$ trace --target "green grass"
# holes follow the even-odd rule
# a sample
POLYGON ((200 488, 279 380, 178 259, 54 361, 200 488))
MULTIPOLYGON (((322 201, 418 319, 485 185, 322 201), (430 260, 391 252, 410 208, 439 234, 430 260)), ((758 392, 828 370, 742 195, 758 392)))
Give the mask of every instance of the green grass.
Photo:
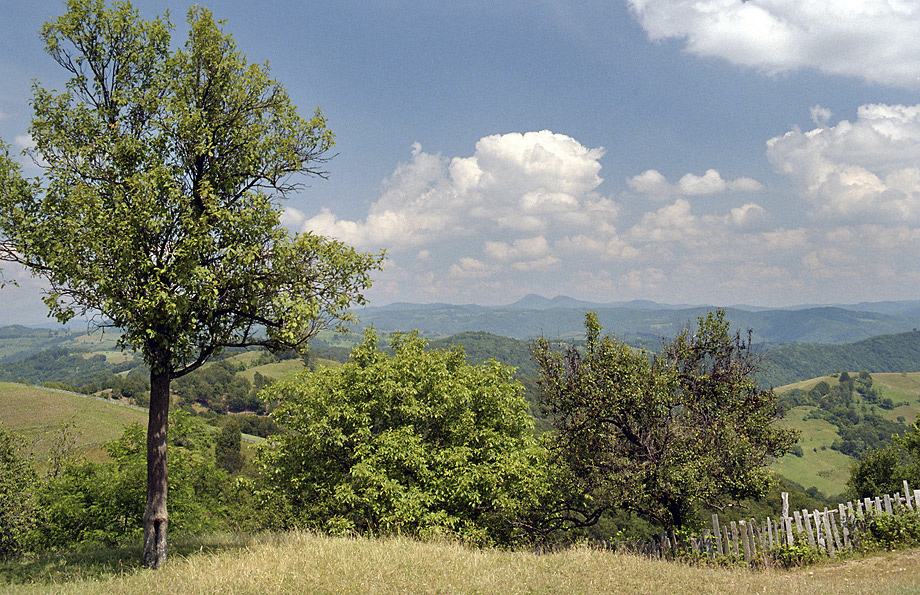
MULTIPOLYGON (((799 444, 803 450, 803 458, 789 454, 773 464, 772 468, 784 476, 806 487, 816 486, 824 494, 830 496, 842 493, 845 489, 850 467, 856 460, 830 448, 839 435, 835 426, 822 420, 806 420, 802 419, 812 407, 795 407, 788 412, 784 424, 801 431, 802 438, 799 444)), ((873 385, 880 389, 882 398, 890 398, 895 402, 908 402, 889 411, 877 408, 877 413, 894 422, 900 415, 910 424, 920 415, 920 373, 872 373, 873 385)), ((807 391, 823 380, 834 386, 837 382, 836 376, 824 376, 776 388, 777 395, 796 388, 807 391)), ((853 377, 858 373, 850 372, 853 377)))
POLYGON ((293 375, 304 370, 305 366, 301 359, 289 359, 278 362, 254 367, 239 373, 241 376, 245 377, 252 383, 255 373, 258 372, 267 377, 277 380, 293 375))
POLYGON ((86 396, 12 383, 0 383, 0 421, 4 428, 25 436, 28 441, 35 444, 34 453, 40 460, 50 446, 50 440, 56 429, 64 422, 73 421, 78 433, 76 447, 91 460, 106 458, 101 444, 120 436, 125 425, 136 422, 146 425, 147 417, 146 411, 86 396))
POLYGON ((803 457, 788 454, 771 466, 776 472, 806 487, 816 486, 822 493, 829 496, 842 493, 845 489, 849 474, 849 468, 855 459, 829 448, 839 436, 836 426, 824 420, 802 419, 814 407, 795 407, 788 412, 784 423, 801 431, 800 445, 803 450, 803 457))
POLYGON ((527 551, 479 550, 448 542, 421 542, 403 538, 372 539, 358 538, 334 538, 296 532, 255 536, 226 536, 173 542, 167 565, 156 571, 137 569, 139 554, 137 547, 106 550, 0 565, 0 590, 12 594, 57 593, 65 594, 224 593, 396 594, 431 593, 458 594, 574 594, 721 593, 731 594, 768 593, 832 595, 858 593, 889 594, 917 593, 920 582, 920 551, 911 551, 795 570, 700 567, 648 559, 582 547, 542 556, 527 551))

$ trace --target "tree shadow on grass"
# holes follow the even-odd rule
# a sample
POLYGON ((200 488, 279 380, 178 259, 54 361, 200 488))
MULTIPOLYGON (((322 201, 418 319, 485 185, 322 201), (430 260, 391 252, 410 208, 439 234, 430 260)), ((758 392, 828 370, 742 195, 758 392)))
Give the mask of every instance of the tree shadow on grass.
MULTIPOLYGON (((48 552, 15 560, 0 561, 0 588, 3 584, 58 583, 130 575, 144 570, 141 565, 142 543, 138 542, 113 546, 91 545, 80 545, 65 551, 48 552)), ((173 538, 169 544, 169 558, 176 559, 198 554, 215 553, 242 549, 258 541, 259 536, 248 534, 215 534, 201 536, 173 538)))

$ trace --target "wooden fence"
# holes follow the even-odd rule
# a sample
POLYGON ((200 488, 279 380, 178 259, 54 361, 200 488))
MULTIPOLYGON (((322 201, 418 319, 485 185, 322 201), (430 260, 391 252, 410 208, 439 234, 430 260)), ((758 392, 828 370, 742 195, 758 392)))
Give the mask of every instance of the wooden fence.
POLYGON ((796 510, 789 514, 788 493, 783 492, 783 512, 779 519, 768 518, 760 522, 753 519, 722 523, 716 513, 712 517, 712 529, 705 529, 702 535, 696 535, 681 539, 672 532, 663 532, 651 540, 604 542, 602 546, 618 551, 628 552, 656 558, 672 558, 681 553, 696 556, 724 556, 743 559, 747 562, 765 558, 773 547, 784 545, 805 544, 832 557, 857 545, 861 534, 865 529, 865 520, 868 515, 877 514, 891 515, 904 509, 920 513, 920 490, 911 491, 905 479, 903 492, 839 504, 837 508, 820 510, 796 510))

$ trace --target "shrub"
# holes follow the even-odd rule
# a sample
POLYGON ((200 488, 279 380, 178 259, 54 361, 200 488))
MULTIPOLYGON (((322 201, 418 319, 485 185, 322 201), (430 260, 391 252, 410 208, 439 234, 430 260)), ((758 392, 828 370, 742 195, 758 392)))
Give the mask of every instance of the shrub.
POLYGON ((259 462, 267 489, 262 501, 277 513, 283 524, 308 527, 335 533, 400 533, 421 536, 448 535, 479 543, 509 543, 518 536, 513 520, 538 494, 542 476, 542 454, 533 437, 533 426, 519 384, 513 381, 511 369, 493 361, 479 366, 469 366, 461 349, 426 351, 426 344, 417 334, 397 335, 391 340, 392 358, 377 349, 377 335, 368 330, 363 344, 356 347, 347 365, 299 374, 293 379, 277 383, 264 390, 264 399, 279 403, 271 416, 290 431, 271 437, 269 447, 260 449, 259 462))
POLYGON ((769 550, 769 558, 776 564, 784 568, 790 568, 806 566, 816 563, 822 558, 822 554, 816 549, 801 543, 797 543, 793 545, 783 544, 774 547, 769 550))

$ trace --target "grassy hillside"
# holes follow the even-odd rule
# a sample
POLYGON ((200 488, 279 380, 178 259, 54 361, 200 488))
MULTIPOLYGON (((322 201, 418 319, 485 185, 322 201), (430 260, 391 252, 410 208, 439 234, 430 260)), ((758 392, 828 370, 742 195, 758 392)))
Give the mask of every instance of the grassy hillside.
POLYGON ((114 439, 121 435, 123 426, 136 421, 146 426, 147 416, 146 411, 87 396, 11 383, 0 383, 0 421, 5 429, 13 430, 37 445, 35 453, 40 459, 50 446, 50 438, 62 423, 72 421, 78 434, 76 447, 92 460, 99 460, 105 456, 101 447, 104 442, 114 439))
POLYGON ((426 543, 404 539, 328 538, 305 533, 291 533, 254 538, 238 537, 174 544, 165 567, 154 572, 136 569, 139 553, 131 549, 100 553, 106 562, 93 565, 92 560, 63 559, 0 566, 0 590, 12 594, 54 593, 69 594, 219 593, 260 594, 292 593, 329 594, 499 593, 504 594, 627 594, 668 593, 719 594, 770 593, 835 595, 860 593, 885 594, 916 593, 920 578, 920 552, 906 552, 791 571, 697 567, 584 548, 543 555, 522 551, 479 550, 452 543, 426 543))
MULTIPOLYGON (((784 423, 802 432, 800 444, 803 452, 802 458, 790 453, 772 465, 775 471, 806 487, 814 486, 827 496, 843 493, 849 474, 849 469, 856 459, 831 449, 831 445, 840 437, 836 426, 824 420, 805 418, 815 407, 803 406, 790 409, 784 423)), ((900 405, 890 410, 876 408, 877 413, 889 421, 903 421, 908 424, 912 423, 920 413, 920 372, 908 373, 872 373, 873 385, 880 389, 882 398, 889 398, 900 405)), ((836 376, 822 376, 780 387, 775 391, 781 395, 793 389, 809 390, 821 381, 837 384, 836 376)), ((857 397, 856 404, 862 405, 857 397)))
POLYGON ((849 467, 856 460, 830 448, 839 435, 835 426, 823 420, 802 420, 811 407, 797 407, 787 413, 785 423, 801 432, 800 444, 803 452, 802 458, 789 453, 771 466, 778 473, 806 487, 817 487, 824 495, 831 496, 844 492, 849 475, 849 467))

